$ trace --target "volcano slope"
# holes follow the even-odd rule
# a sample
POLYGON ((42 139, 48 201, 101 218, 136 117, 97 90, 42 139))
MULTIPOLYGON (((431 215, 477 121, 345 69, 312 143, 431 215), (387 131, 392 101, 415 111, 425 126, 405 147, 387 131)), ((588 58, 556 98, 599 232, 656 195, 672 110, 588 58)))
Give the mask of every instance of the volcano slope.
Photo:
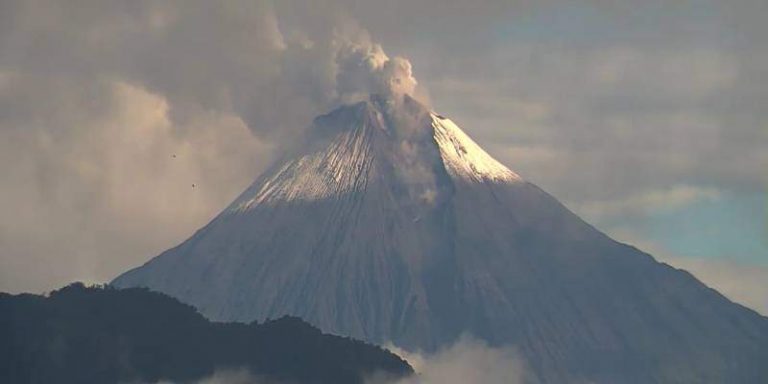
POLYGON ((230 321, 261 321, 286 315, 298 316, 328 332, 350 336, 377 343, 391 342, 408 350, 436 351, 468 333, 494 346, 514 346, 526 361, 530 382, 667 383, 754 383, 768 380, 768 320, 700 283, 690 274, 663 264, 633 247, 616 242, 577 217, 555 199, 493 159, 450 120, 432 112, 406 95, 401 101, 380 98, 340 108, 315 120, 304 142, 279 161, 218 216, 182 244, 113 280, 117 287, 149 287, 192 304, 209 318, 230 321))

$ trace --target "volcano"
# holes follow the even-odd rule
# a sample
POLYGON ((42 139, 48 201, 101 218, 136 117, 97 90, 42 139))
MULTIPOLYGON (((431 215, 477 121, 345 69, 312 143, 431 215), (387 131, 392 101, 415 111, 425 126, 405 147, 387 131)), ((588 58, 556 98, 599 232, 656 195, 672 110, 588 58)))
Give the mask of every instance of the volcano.
POLYGON ((451 121, 406 96, 400 100, 375 97, 316 118, 302 142, 280 159, 219 215, 189 239, 112 281, 116 287, 148 287, 192 304, 208 318, 225 321, 261 321, 286 315, 299 316, 325 331, 381 344, 390 342, 408 350, 436 351, 467 333, 494 346, 513 346, 526 361, 529 382, 556 383, 755 383, 768 381, 768 319, 731 301, 684 271, 662 263, 633 247, 615 241, 580 219, 554 198, 492 158, 451 121))

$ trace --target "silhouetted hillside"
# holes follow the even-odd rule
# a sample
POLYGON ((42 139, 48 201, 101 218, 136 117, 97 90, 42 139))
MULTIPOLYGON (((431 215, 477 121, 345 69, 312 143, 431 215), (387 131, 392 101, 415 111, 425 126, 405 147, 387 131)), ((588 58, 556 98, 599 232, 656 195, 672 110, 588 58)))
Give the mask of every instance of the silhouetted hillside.
POLYGON ((77 283, 51 293, 48 297, 28 294, 16 295, 0 294, 0 383, 98 383, 171 381, 176 382, 190 382, 213 374, 215 370, 246 369, 255 375, 295 383, 359 383, 370 374, 382 372, 394 376, 406 375, 413 372, 406 362, 381 348, 350 339, 324 334, 298 318, 286 317, 261 324, 213 323, 206 320, 193 308, 167 296, 142 289, 89 288, 77 283))

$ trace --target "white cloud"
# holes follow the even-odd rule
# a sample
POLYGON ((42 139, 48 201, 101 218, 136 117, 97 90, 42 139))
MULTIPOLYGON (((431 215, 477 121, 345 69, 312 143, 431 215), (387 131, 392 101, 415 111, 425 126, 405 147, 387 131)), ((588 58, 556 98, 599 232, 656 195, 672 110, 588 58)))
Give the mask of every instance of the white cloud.
POLYGON ((246 369, 239 370, 218 370, 208 377, 196 381, 195 384, 280 384, 281 382, 275 380, 252 374, 246 369))
MULTIPOLYGON (((430 355, 418 353, 411 353, 390 345, 386 347, 410 363, 416 372, 415 376, 389 384, 465 384, 472 383, 495 384, 515 384, 524 382, 526 371, 524 361, 512 347, 496 348, 490 347, 484 342, 464 335, 454 344, 442 350, 430 355)), ((375 379, 368 384, 380 384, 375 379)))
POLYGON ((719 190, 712 188, 707 188, 685 185, 678 185, 665 189, 645 191, 641 194, 635 194, 620 199, 612 200, 592 201, 576 205, 572 207, 578 213, 591 220, 599 220, 614 217, 628 217, 677 209, 704 200, 711 200, 720 198, 719 190))
MULTIPOLYGON (((768 145, 768 136, 762 128, 767 117, 764 110, 754 102, 765 98, 765 91, 753 85, 766 83, 768 76, 758 67, 766 55, 756 46, 752 52, 731 49, 709 41, 692 41, 686 44, 618 37, 570 42, 566 36, 558 39, 526 39, 510 34, 503 47, 498 47, 486 56, 464 55, 427 66, 420 79, 429 88, 433 104, 469 130, 493 154, 518 173, 569 203, 619 200, 622 196, 651 193, 678 185, 705 185, 727 190, 753 191, 764 186, 768 155, 760 149, 768 145), (471 72, 464 71, 467 67, 478 68, 471 72)), ((630 29, 603 29, 620 34, 629 33, 630 29)), ((721 27, 716 23, 702 27, 716 30, 721 27)))
POLYGON ((660 97, 672 97, 699 98, 732 86, 738 77, 739 69, 735 58, 725 52, 710 48, 696 48, 672 51, 619 47, 595 54, 589 79, 603 87, 612 88, 618 86, 625 87, 630 86, 633 90, 646 88, 658 92, 660 97))

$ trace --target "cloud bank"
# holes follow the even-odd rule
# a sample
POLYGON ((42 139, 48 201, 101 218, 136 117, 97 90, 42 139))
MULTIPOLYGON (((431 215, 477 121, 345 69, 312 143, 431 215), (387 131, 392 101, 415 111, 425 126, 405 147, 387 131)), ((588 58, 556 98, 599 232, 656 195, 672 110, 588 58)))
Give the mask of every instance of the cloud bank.
POLYGON ((416 85, 410 62, 402 57, 389 57, 351 17, 343 15, 335 4, 316 9, 302 2, 281 3, 279 10, 273 3, 234 0, 214 3, 203 1, 100 1, 80 0, 66 4, 44 0, 3 2, 0 6, 0 171, 4 185, 0 192, 0 291, 40 291, 54 288, 74 279, 102 282, 181 240, 220 210, 265 167, 275 149, 287 144, 317 116, 342 103, 356 101, 374 93, 392 97, 414 92, 416 85))
POLYGON ((520 384, 525 382, 526 374, 525 364, 523 360, 512 347, 492 348, 483 341, 464 335, 452 345, 433 354, 423 354, 415 352, 408 352, 389 344, 386 348, 408 361, 417 374, 412 377, 394 382, 372 378, 366 384, 462 384, 473 383, 496 384, 520 384))
MULTIPOLYGON (((210 376, 201 379, 194 382, 194 384, 289 384, 291 383, 282 382, 257 375, 253 375, 246 369, 222 369, 216 371, 210 376)), ((149 384, 176 384, 176 383, 164 381, 162 381, 155 383, 146 383, 149 384)))

